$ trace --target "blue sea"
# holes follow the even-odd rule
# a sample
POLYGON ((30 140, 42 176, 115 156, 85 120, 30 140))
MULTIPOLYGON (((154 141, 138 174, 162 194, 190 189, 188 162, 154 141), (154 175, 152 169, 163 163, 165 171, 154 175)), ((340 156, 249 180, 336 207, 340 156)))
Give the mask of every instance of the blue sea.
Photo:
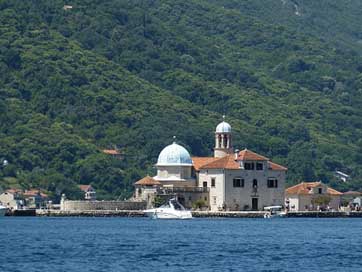
POLYGON ((30 271, 39 271, 153 271, 330 271, 362 271, 362 219, 289 218, 281 219, 195 219, 182 221, 172 220, 153 220, 146 218, 66 218, 2 217, 0 221, 0 272, 30 271))

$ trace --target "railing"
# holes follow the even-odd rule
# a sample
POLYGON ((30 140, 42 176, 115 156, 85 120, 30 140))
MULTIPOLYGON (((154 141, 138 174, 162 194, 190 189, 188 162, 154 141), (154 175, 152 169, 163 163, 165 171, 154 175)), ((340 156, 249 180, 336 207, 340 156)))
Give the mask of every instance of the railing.
POLYGON ((209 188, 205 187, 171 187, 167 188, 164 188, 159 190, 160 192, 169 193, 174 193, 187 192, 204 193, 205 193, 209 192, 209 188))

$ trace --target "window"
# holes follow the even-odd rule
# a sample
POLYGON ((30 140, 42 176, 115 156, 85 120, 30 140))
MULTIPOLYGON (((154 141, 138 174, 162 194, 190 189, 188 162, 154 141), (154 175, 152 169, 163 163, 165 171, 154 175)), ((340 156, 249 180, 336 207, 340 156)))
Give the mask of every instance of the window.
POLYGON ((207 186, 207 181, 204 181, 203 183, 203 187, 206 188, 207 186))
POLYGON ((244 187, 244 179, 238 178, 234 178, 233 181, 233 187, 244 187))
POLYGON ((256 170, 263 170, 263 163, 256 163, 256 170))
POLYGON ((196 177, 196 173, 194 167, 192 167, 191 172, 191 177, 195 178, 196 177))
POLYGON ((259 187, 258 186, 258 184, 256 183, 258 183, 256 179, 254 179, 253 182, 253 188, 259 187))
POLYGON ((211 187, 215 187, 215 181, 216 179, 215 178, 211 178, 211 187))
POLYGON ((244 169, 247 170, 254 170, 254 163, 250 163, 246 162, 244 164, 244 169))
POLYGON ((277 188, 278 186, 278 180, 274 178, 268 178, 267 183, 267 187, 270 188, 277 188))
POLYGON ((318 188, 318 194, 322 194, 322 188, 318 188))

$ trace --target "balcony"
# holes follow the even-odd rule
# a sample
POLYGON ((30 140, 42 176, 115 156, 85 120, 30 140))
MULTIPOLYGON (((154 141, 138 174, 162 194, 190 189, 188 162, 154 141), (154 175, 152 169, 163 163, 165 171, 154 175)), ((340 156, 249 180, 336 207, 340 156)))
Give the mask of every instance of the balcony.
POLYGON ((159 189, 159 191, 165 194, 180 193, 205 193, 209 192, 209 188, 205 187, 168 187, 170 188, 165 188, 159 189))
POLYGON ((251 196, 257 196, 258 192, 258 186, 253 186, 252 190, 251 191, 251 196))

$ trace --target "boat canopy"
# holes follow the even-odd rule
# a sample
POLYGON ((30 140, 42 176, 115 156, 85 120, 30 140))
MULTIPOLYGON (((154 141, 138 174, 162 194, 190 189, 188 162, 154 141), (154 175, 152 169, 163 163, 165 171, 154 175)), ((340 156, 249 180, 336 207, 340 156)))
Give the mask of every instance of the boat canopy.
POLYGON ((268 207, 264 207, 264 210, 270 211, 271 210, 280 210, 284 207, 280 206, 266 206, 268 207))

